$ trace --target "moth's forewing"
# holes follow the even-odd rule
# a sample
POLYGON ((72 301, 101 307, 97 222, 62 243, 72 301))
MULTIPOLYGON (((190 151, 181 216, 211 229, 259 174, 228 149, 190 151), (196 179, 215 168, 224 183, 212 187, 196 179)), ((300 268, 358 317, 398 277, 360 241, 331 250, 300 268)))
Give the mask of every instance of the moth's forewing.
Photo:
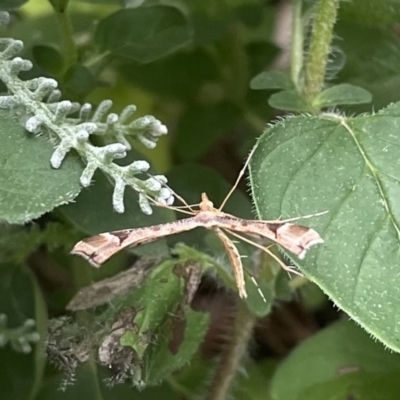
POLYGON ((317 244, 323 243, 324 241, 316 231, 310 228, 301 225, 286 223, 277 228, 276 233, 276 242, 283 247, 295 254, 301 259, 305 259, 304 258, 308 249, 317 244))
POLYGON ((286 249, 295 254, 301 259, 303 259, 308 249, 314 245, 319 243, 323 243, 323 240, 315 230, 304 226, 290 223, 274 223, 263 221, 256 221, 240 219, 227 215, 222 215, 217 217, 220 227, 233 231, 266 238, 275 242, 286 249))
POLYGON ((112 256, 123 249, 137 246, 154 241, 162 237, 193 229, 197 227, 198 223, 194 217, 168 223, 141 228, 116 231, 103 233, 84 239, 76 244, 70 253, 79 255, 88 260, 93 266, 98 267, 104 263, 112 256))

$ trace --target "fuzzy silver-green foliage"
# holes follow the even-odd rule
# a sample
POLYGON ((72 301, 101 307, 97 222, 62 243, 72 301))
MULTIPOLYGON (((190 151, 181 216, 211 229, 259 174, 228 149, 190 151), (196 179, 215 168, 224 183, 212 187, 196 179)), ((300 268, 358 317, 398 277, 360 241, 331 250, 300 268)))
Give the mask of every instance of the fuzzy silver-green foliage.
MULTIPOLYGON (((150 176, 147 180, 139 179, 136 175, 144 173, 148 175, 149 163, 140 159, 125 166, 117 165, 114 160, 124 158, 131 147, 126 137, 131 135, 148 148, 154 148, 159 137, 167 133, 167 128, 153 116, 145 116, 131 121, 132 116, 136 110, 136 106, 128 105, 120 115, 108 112, 112 106, 111 100, 103 100, 93 113, 91 105, 87 103, 82 105, 65 100, 60 100, 61 94, 54 79, 41 77, 23 81, 18 76, 20 72, 32 69, 32 62, 15 56, 23 49, 23 42, 10 38, 2 38, 0 42, 0 78, 8 88, 8 94, 0 97, 0 108, 8 110, 18 117, 26 130, 37 135, 44 135, 55 142, 55 148, 50 160, 51 166, 56 169, 60 168, 67 154, 73 149, 77 152, 86 165, 80 177, 80 182, 83 187, 90 186, 95 170, 101 170, 114 181, 113 207, 118 212, 124 212, 124 193, 126 186, 133 188, 139 195, 139 204, 144 213, 151 214, 152 210, 150 205, 149 197, 162 204, 173 204, 173 195, 166 185, 167 179, 163 176, 150 176), (90 135, 102 135, 108 144, 101 147, 93 145, 90 141, 90 135)), ((8 23, 9 14, 3 11, 0 15, 0 25, 8 23)))

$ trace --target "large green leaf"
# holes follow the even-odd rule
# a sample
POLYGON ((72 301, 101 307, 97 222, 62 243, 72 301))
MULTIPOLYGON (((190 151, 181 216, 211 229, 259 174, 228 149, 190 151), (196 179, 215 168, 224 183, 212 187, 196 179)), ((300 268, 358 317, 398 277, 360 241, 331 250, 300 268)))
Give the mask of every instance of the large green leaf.
POLYGON ((273 400, 316 400, 320 399, 329 400, 339 399, 386 400, 400 398, 400 385, 398 377, 400 370, 400 356, 385 349, 383 345, 372 340, 367 333, 350 321, 341 321, 313 336, 298 347, 278 368, 273 378, 271 386, 271 392, 273 400))
POLYGON ((100 21, 95 35, 95 39, 101 51, 106 52, 141 63, 148 63, 164 57, 189 44, 191 40, 192 33, 185 16, 176 8, 162 5, 158 5, 150 7, 142 7, 131 9, 120 10, 100 21))
POLYGON ((60 205, 71 202, 79 193, 81 189, 79 178, 82 172, 82 167, 78 160, 71 156, 67 158, 60 169, 52 169, 50 165, 50 159, 55 147, 50 142, 41 137, 26 133, 20 123, 11 118, 9 112, 0 111, 0 138, 1 142, 0 151, 0 219, 9 223, 16 223, 21 224, 36 218, 60 205))
POLYGON ((314 247, 303 261, 295 261, 303 273, 318 284, 336 303, 372 334, 395 351, 400 351, 400 334, 398 316, 400 312, 399 300, 400 276, 399 272, 400 258, 400 134, 400 103, 396 103, 375 114, 350 118, 326 113, 318 117, 300 116, 282 121, 266 131, 259 140, 258 147, 251 164, 251 182, 255 205, 260 219, 270 219, 293 217, 324 211, 329 213, 302 222, 315 228, 325 240, 325 244, 314 247))

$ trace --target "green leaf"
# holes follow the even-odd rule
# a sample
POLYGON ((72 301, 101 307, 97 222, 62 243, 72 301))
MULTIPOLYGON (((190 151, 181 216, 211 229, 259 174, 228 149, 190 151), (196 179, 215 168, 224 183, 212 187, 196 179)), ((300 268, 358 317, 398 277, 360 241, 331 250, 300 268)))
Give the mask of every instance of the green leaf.
POLYGON ((95 34, 95 39, 102 52, 106 52, 141 63, 149 63, 169 55, 190 43, 192 37, 192 33, 185 16, 176 8, 167 6, 157 5, 155 6, 120 10, 102 20, 99 24, 95 34))
POLYGON ((400 351, 400 334, 395 317, 399 311, 399 304, 395 300, 400 283, 399 266, 399 235, 400 209, 398 199, 400 195, 400 144, 398 132, 400 103, 396 103, 375 114, 350 118, 329 114, 318 117, 301 116, 284 120, 266 131, 260 139, 251 164, 251 182, 254 201, 259 216, 262 220, 300 216, 328 210, 326 215, 303 221, 319 231, 326 244, 316 246, 309 251, 304 261, 294 260, 304 274, 319 285, 336 303, 373 335, 395 351, 400 351))
POLYGON ((218 70, 216 65, 210 54, 204 48, 195 48, 193 50, 175 54, 153 63, 141 65, 134 62, 126 62, 120 69, 125 79, 134 85, 144 89, 169 98, 176 97, 185 101, 191 101, 198 96, 199 88, 207 84, 212 81, 217 81, 218 77, 218 70))
POLYGON ((289 75, 285 72, 281 71, 264 71, 259 74, 252 79, 250 83, 250 88, 255 90, 276 89, 290 90, 294 88, 294 86, 291 80, 289 75))
POLYGON ((82 65, 75 64, 66 71, 63 82, 63 90, 65 91, 65 95, 69 98, 80 100, 83 99, 99 85, 98 81, 88 68, 82 65))
POLYGON ((197 159, 206 153, 216 141, 228 134, 233 126, 238 122, 241 115, 240 110, 235 106, 228 102, 220 102, 222 103, 203 106, 194 106, 190 107, 180 120, 177 133, 175 140, 175 147, 178 154, 184 161, 193 160, 197 159))
POLYGON ((205 46, 211 44, 216 41, 222 38, 226 31, 229 25, 229 19, 224 16, 218 18, 209 16, 205 13, 198 12, 193 14, 192 23, 193 24, 194 36, 193 40, 197 45, 201 46, 205 46))
POLYGON ((321 92, 315 100, 314 105, 317 108, 332 107, 338 105, 346 105, 355 104, 370 103, 372 100, 372 96, 369 92, 364 89, 360 87, 348 84, 339 84, 341 85, 336 85, 321 92))
POLYGON ((134 318, 135 330, 127 331, 120 339, 121 345, 131 347, 134 351, 143 366, 139 378, 147 385, 154 385, 158 383, 169 373, 181 367, 189 361, 202 341, 208 326, 208 314, 193 311, 185 301, 186 282, 190 277, 188 268, 196 268, 201 266, 190 260, 184 261, 167 260, 158 266, 149 276, 142 287, 131 295, 125 304, 135 306, 136 312, 134 318))
POLYGON ((64 61, 63 57, 59 51, 53 47, 41 45, 33 46, 32 52, 35 62, 45 71, 53 75, 59 74, 62 70, 64 65, 64 61))
POLYGON ((325 400, 332 400, 353 398, 367 400, 392 400, 398 398, 400 391, 400 386, 398 378, 399 370, 387 373, 371 373, 361 371, 342 376, 335 380, 308 388, 299 394, 298 400, 306 398, 308 400, 319 400, 322 398, 325 400))
POLYGON ((36 331, 41 334, 41 342, 37 344, 32 352, 25 354, 14 351, 8 343, 4 348, 0 348, 0 357, 4 362, 0 363, 0 392, 3 398, 8 398, 18 400, 26 400, 34 397, 41 382, 45 362, 44 355, 43 342, 47 324, 46 311, 44 303, 39 289, 29 269, 11 264, 0 264, 0 314, 5 314, 8 319, 8 328, 15 328, 20 326, 28 319, 36 319, 36 331))
POLYGON ((26 133, 19 123, 12 119, 9 112, 0 111, 0 137, 1 141, 0 152, 0 162, 1 166, 0 173, 0 220, 8 222, 21 224, 30 221, 59 206, 71 202, 78 195, 81 189, 79 178, 82 172, 82 167, 79 161, 71 156, 67 157, 60 169, 52 169, 50 165, 50 159, 54 149, 53 145, 42 137, 39 137, 26 133))
POLYGON ((199 312, 188 308, 180 315, 170 318, 176 320, 172 322, 175 323, 174 330, 171 332, 171 322, 167 321, 158 333, 159 337, 159 341, 156 346, 152 347, 146 358, 146 375, 144 378, 148 385, 156 385, 164 379, 171 373, 178 370, 190 361, 193 356, 204 339, 209 323, 209 315, 204 312, 199 312), (182 334, 181 342, 178 349, 171 350, 173 341, 177 341, 177 338, 171 337, 172 333, 176 335, 182 334))
MULTIPOLYGON (((54 17, 54 13, 47 13, 49 12, 39 14, 37 9, 35 15, 29 18, 19 19, 18 23, 12 24, 7 26, 7 36, 16 39, 21 39, 24 43, 24 49, 30 49, 34 46, 40 44, 57 48, 59 48, 62 38, 62 32, 58 19, 54 17)), ((87 32, 89 26, 92 26, 94 18, 101 18, 103 15, 100 9, 92 7, 90 12, 74 12, 70 21, 73 27, 73 33, 80 34, 87 32)), ((4 11, 4 6, 0 8, 4 11)))
POLYGON ((287 91, 285 90, 274 94, 269 98, 268 102, 270 106, 276 109, 290 111, 300 112, 305 111, 309 111, 310 107, 303 97, 296 91, 287 91))
POLYGON ((385 399, 389 400, 400 397, 400 386, 398 378, 400 371, 400 356, 387 351, 381 344, 376 342, 363 330, 350 321, 340 321, 310 338, 301 344, 278 368, 271 384, 271 393, 274 400, 291 400, 344 399, 351 398, 367 400, 385 399))

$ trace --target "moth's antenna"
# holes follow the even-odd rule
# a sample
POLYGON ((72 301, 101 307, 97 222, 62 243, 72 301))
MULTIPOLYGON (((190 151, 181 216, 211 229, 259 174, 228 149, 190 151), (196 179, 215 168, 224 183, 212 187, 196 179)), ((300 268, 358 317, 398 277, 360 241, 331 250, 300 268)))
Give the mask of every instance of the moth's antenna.
POLYGON ((244 165, 240 171, 236 180, 233 186, 223 201, 221 205, 218 209, 218 211, 221 211, 224 207, 234 191, 237 187, 246 170, 253 155, 257 147, 258 146, 254 146, 249 155, 244 165))
POLYGON ((299 220, 304 219, 312 218, 315 217, 327 214, 330 211, 328 210, 324 211, 311 214, 295 217, 289 218, 281 220, 282 219, 272 220, 257 220, 257 222, 274 223, 285 223, 299 220))
POLYGON ((192 217, 195 213, 189 205, 185 206, 172 206, 158 202, 151 197, 146 194, 145 195, 145 196, 150 202, 156 206, 165 208, 173 210, 179 212, 189 215, 192 215, 192 217), (181 208, 188 208, 192 211, 187 211, 181 208))

